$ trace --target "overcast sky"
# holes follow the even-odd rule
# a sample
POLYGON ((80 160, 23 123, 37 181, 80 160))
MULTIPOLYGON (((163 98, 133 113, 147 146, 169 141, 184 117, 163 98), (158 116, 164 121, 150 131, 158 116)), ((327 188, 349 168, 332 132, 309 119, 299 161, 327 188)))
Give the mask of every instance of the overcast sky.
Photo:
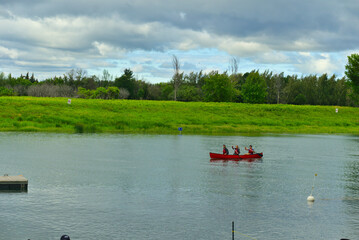
POLYGON ((304 75, 329 73, 343 76, 348 55, 359 52, 359 1, 355 0, 224 0, 217 1, 199 0, 100 0, 0 0, 0 72, 11 73, 15 76, 29 72, 34 74, 40 80, 50 77, 62 75, 72 69, 80 68, 87 71, 89 75, 101 75, 104 69, 108 70, 114 77, 122 75, 124 68, 130 68, 138 78, 152 83, 169 81, 173 75, 172 56, 176 55, 180 62, 182 71, 186 73, 192 72, 218 70, 222 72, 229 69, 231 59, 236 58, 238 62, 238 71, 242 73, 256 69, 263 71, 267 69, 276 73, 304 75))

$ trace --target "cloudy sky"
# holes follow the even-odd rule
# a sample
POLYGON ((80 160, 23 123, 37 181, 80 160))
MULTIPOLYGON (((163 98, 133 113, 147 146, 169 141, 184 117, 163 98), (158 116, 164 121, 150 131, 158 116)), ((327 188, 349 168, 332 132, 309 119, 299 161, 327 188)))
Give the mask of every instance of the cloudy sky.
POLYGON ((238 62, 238 71, 242 73, 256 69, 263 71, 267 69, 277 73, 304 75, 328 73, 343 76, 348 54, 359 53, 359 2, 355 0, 215 0, 100 0, 0 0, 0 72, 11 73, 15 76, 29 72, 34 74, 40 80, 50 77, 62 75, 72 69, 80 68, 87 71, 88 75, 96 75, 101 76, 104 69, 108 70, 114 77, 122 75, 124 68, 130 68, 138 78, 152 83, 169 81, 173 73, 172 56, 176 55, 180 62, 182 71, 186 73, 192 72, 218 70, 222 72, 229 69, 231 59, 235 58, 238 62))

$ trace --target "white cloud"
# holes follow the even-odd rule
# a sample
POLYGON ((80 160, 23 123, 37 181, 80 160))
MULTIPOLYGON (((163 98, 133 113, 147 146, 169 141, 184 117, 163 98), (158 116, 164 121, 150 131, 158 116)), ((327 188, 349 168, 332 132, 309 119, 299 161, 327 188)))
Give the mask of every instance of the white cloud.
MULTIPOLYGON (((14 63, 20 66, 29 67, 42 67, 46 64, 43 62, 37 62, 21 61, 15 61, 14 63)), ((68 67, 72 67, 68 64, 52 62, 50 63, 46 63, 47 67, 51 66, 52 67, 63 67, 61 68, 68 67)))
POLYGON ((311 53, 309 52, 298 52, 298 53, 300 56, 309 57, 311 56, 311 53))
POLYGON ((119 48, 112 46, 112 45, 101 42, 95 41, 91 44, 98 50, 99 54, 103 57, 112 58, 120 58, 124 56, 125 51, 119 48))
POLYGON ((2 46, 0 46, 0 58, 6 58, 15 59, 19 56, 19 52, 18 51, 14 49, 10 49, 2 46))
POLYGON ((295 41, 291 42, 287 45, 287 49, 293 51, 307 51, 314 50, 320 48, 320 44, 317 43, 316 40, 312 39, 300 39, 296 40, 293 40, 295 41))
POLYGON ((303 55, 299 55, 299 62, 298 64, 294 64, 299 71, 305 74, 322 74, 324 73, 333 74, 339 71, 344 67, 339 64, 338 65, 338 61, 332 58, 331 55, 327 54, 307 54, 303 55))
POLYGON ((270 51, 270 47, 266 45, 259 42, 242 40, 241 39, 227 38, 217 39, 221 42, 218 43, 219 49, 223 50, 227 52, 232 55, 243 57, 247 57, 270 51))
POLYGON ((131 68, 134 73, 141 73, 144 69, 144 68, 142 64, 137 64, 135 65, 131 68))
POLYGON ((285 64, 291 61, 290 57, 286 55, 286 54, 282 52, 273 51, 270 51, 266 52, 262 52, 262 53, 257 55, 254 59, 255 62, 265 64, 285 64))

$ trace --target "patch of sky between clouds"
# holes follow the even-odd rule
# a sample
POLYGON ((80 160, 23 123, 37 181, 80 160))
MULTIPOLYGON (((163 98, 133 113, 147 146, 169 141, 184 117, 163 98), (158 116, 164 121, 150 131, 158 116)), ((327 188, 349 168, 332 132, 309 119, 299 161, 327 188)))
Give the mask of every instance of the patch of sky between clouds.
MULTIPOLYGON (((242 58, 237 56, 232 56, 225 52, 217 49, 206 49, 200 49, 185 51, 174 50, 161 52, 159 51, 150 51, 138 50, 126 53, 126 56, 120 59, 103 59, 102 64, 88 64, 87 72, 89 76, 94 75, 101 77, 104 69, 108 70, 114 79, 122 75, 124 70, 128 68, 132 70, 136 78, 150 83, 169 82, 172 77, 174 72, 172 62, 173 55, 177 56, 181 65, 181 70, 186 74, 202 71, 208 73, 213 70, 221 72, 227 71, 230 73, 230 63, 233 57, 237 58, 238 68, 238 73, 244 73, 256 70, 263 72, 267 70, 276 74, 283 73, 286 75, 295 75, 302 76, 314 74, 320 75, 326 73, 329 75, 334 74, 339 77, 343 77, 347 60, 347 56, 354 52, 325 53, 307 52, 279 52, 286 57, 285 61, 274 63, 270 61, 263 61, 259 58, 242 58)), ((70 70, 63 69, 64 73, 58 72, 61 69, 52 69, 52 71, 44 72, 36 68, 35 75, 39 80, 64 74, 70 70)), ((0 69, 0 71, 10 72, 16 75, 25 74, 28 70, 20 69, 13 66, 12 69, 0 69)))
MULTIPOLYGON (((126 57, 121 59, 115 60, 117 66, 107 69, 111 75, 120 76, 123 74, 124 69, 128 68, 132 70, 137 77, 151 83, 166 82, 170 81, 173 75, 173 69, 172 60, 174 55, 178 58, 181 65, 181 70, 188 74, 191 72, 198 72, 202 70, 206 72, 213 70, 217 70, 220 72, 226 71, 228 69, 231 56, 224 52, 213 49, 201 49, 199 50, 182 51, 174 50, 164 52, 156 51, 148 51, 138 50, 126 53, 126 57)), ((98 75, 102 73, 103 69, 96 71, 88 71, 94 74, 98 75)))
MULTIPOLYGON (((173 50, 164 52, 156 51, 148 51, 138 50, 127 53, 125 58, 117 60, 112 60, 115 66, 106 69, 114 76, 122 76, 124 69, 128 68, 133 71, 136 78, 152 83, 169 82, 173 75, 172 59, 174 54, 179 59, 181 66, 181 70, 186 74, 202 71, 207 73, 213 70, 221 72, 228 71, 230 74, 230 62, 233 57, 237 59, 239 73, 243 73, 258 70, 261 72, 268 71, 278 74, 283 72, 286 75, 296 75, 300 76, 314 74, 319 74, 328 73, 328 75, 335 74, 338 76, 343 76, 345 63, 341 60, 347 57, 346 53, 330 53, 324 54, 320 53, 300 52, 280 52, 287 57, 287 61, 279 63, 262 62, 257 59, 243 58, 237 56, 232 56, 225 52, 217 49, 210 49, 206 48, 186 51, 173 50)), ((102 75, 102 69, 94 75, 102 75)))

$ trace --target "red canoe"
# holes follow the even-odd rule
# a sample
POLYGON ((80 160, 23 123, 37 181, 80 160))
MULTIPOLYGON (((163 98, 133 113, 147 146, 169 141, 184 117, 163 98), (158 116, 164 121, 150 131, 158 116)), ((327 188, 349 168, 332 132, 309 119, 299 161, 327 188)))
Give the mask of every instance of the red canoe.
POLYGON ((244 159, 257 158, 261 158, 263 157, 263 153, 258 153, 247 155, 225 155, 217 153, 211 153, 210 151, 210 158, 213 159, 219 159, 236 160, 244 159))

